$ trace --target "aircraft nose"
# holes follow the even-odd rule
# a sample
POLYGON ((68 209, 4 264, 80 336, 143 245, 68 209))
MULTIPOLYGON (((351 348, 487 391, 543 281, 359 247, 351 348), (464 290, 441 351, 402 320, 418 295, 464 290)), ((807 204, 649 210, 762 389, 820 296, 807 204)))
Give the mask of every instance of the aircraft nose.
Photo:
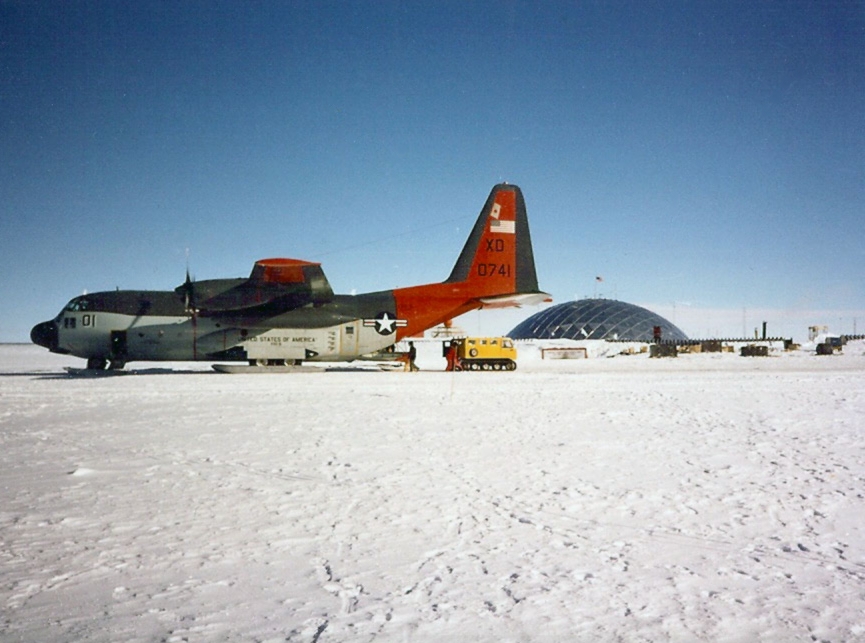
POLYGON ((56 323, 52 321, 47 321, 38 324, 32 328, 30 336, 33 343, 44 347, 52 351, 57 350, 59 341, 58 336, 58 329, 56 323))

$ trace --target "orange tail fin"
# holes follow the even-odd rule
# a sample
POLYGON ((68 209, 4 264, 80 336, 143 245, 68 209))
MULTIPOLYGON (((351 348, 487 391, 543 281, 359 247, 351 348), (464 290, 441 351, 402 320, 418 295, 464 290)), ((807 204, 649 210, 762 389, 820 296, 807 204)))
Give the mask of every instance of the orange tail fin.
POLYGON ((500 184, 493 188, 455 265, 446 283, 469 282, 477 293, 492 297, 519 294, 539 294, 525 203, 521 190, 516 185, 500 184))
POLYGON ((551 300, 548 294, 539 291, 524 199, 521 190, 516 185, 500 184, 493 188, 448 279, 441 283, 394 290, 398 316, 408 320, 407 327, 399 336, 414 335, 456 316, 477 308, 514 306, 551 300))

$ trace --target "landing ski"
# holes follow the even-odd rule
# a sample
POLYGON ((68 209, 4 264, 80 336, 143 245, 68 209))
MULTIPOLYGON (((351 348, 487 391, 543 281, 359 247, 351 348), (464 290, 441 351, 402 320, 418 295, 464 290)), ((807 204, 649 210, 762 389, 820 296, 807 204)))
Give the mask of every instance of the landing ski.
POLYGON ((312 366, 294 365, 272 365, 264 366, 233 364, 213 364, 212 367, 217 372, 229 374, 266 374, 305 373, 317 373, 324 372, 324 369, 312 366))

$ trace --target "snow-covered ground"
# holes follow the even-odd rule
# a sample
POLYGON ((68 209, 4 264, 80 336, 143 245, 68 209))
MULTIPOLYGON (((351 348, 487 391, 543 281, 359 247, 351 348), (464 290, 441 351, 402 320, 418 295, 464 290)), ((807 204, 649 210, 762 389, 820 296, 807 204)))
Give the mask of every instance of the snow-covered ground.
MULTIPOLYGON (((208 365, 141 366, 136 375, 70 379, 61 366, 84 364, 31 346, 0 346, 0 637, 1 641, 634 641, 865 641, 865 344, 849 343, 842 355, 818 356, 806 350, 764 358, 703 354, 655 361, 644 356, 544 361, 526 349, 516 372, 479 373, 338 371, 274 375, 223 375, 204 370, 208 365)), ((437 345, 425 346, 418 363, 438 368, 437 345)))

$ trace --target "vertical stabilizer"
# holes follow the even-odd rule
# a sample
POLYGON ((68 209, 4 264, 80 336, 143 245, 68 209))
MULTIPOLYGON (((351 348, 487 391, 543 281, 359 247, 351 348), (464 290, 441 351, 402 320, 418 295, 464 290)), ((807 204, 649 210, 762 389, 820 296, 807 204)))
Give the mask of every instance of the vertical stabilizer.
POLYGON ((511 294, 532 294, 539 293, 525 203, 521 190, 516 185, 500 184, 493 188, 446 283, 470 282, 482 292, 493 296, 511 294))
POLYGON ((448 279, 440 283, 402 288, 392 291, 396 305, 396 317, 405 320, 405 326, 397 330, 397 339, 414 335, 454 317, 479 308, 518 306, 550 301, 549 294, 539 292, 524 199, 520 189, 515 185, 501 184, 493 188, 448 279))

